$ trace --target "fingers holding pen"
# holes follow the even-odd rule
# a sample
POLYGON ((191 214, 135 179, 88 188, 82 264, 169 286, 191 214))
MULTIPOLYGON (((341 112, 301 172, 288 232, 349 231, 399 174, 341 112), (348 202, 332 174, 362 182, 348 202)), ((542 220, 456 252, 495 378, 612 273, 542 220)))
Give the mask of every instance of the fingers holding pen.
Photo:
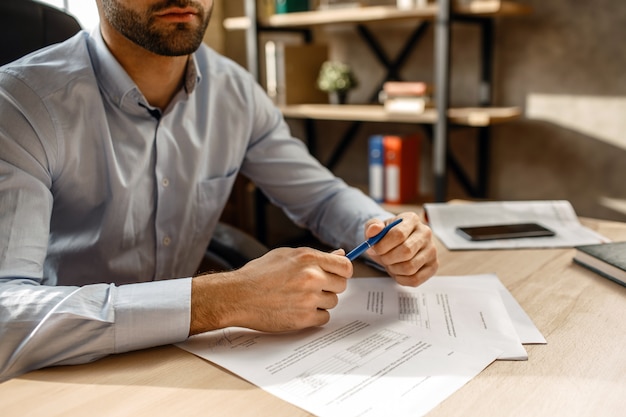
POLYGON ((299 269, 291 282, 293 286, 290 292, 299 307, 304 312, 313 313, 303 323, 309 321, 307 325, 302 327, 325 325, 330 319, 329 310, 334 308, 338 305, 339 299, 338 295, 346 290, 348 278, 352 277, 353 267, 350 261, 344 256, 345 252, 340 249, 329 254, 306 248, 290 249, 299 269))
MULTIPOLYGON (((398 216, 404 220, 389 231, 385 237, 372 248, 368 252, 372 259, 384 266, 388 273, 399 283, 403 285, 414 286, 420 285, 435 274, 438 268, 437 251, 433 241, 431 229, 421 221, 416 213, 408 212, 398 216)), ((379 221, 370 221, 366 226, 366 235, 375 233, 385 225, 379 221)))
POLYGON ((271 251, 262 257, 250 262, 239 270, 230 272, 232 287, 234 292, 230 298, 229 309, 238 312, 228 324, 272 332, 292 330, 325 324, 330 318, 328 310, 334 308, 338 302, 338 294, 346 290, 348 278, 352 275, 352 264, 343 254, 343 250, 336 253, 326 253, 309 248, 279 248, 271 251))

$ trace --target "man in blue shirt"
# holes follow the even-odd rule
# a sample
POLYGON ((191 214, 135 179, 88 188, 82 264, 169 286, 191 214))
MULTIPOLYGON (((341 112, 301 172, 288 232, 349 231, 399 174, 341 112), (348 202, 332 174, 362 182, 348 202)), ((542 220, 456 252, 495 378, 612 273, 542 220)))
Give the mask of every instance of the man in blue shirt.
MULTIPOLYGON (((277 333, 325 324, 353 270, 342 249, 327 253, 308 248, 279 248, 235 271, 192 277, 203 255, 238 173, 252 179, 296 224, 307 228, 332 247, 350 248, 377 233, 394 218, 359 191, 346 185, 311 157, 301 142, 292 137, 279 111, 247 72, 201 43, 213 8, 212 0, 98 0, 101 27, 92 34, 82 32, 67 41, 35 53, 0 69, 0 341, 0 381, 33 369, 52 365, 83 363, 111 354, 181 341, 193 334, 232 325, 277 333)), ((437 272, 437 257, 429 228, 413 213, 403 213, 403 221, 367 254, 401 284, 417 286, 437 272)))

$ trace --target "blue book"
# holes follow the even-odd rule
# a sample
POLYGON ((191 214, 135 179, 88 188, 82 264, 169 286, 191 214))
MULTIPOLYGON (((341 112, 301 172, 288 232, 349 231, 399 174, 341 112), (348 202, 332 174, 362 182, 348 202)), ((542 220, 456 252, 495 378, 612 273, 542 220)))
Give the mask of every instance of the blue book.
POLYGON ((369 182, 369 194, 371 198, 378 202, 384 202, 384 158, 383 135, 374 135, 369 138, 368 146, 369 182))

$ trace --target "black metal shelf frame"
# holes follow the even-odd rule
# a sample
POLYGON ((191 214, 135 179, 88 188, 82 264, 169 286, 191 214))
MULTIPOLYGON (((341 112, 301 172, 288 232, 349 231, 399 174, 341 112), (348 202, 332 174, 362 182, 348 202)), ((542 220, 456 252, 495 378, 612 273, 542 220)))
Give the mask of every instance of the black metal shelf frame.
MULTIPOLYGON (((383 83, 389 80, 401 80, 400 70, 406 62, 411 52, 423 37, 428 28, 434 23, 434 65, 435 103, 439 116, 434 125, 424 125, 433 146, 433 154, 434 200, 438 202, 446 201, 447 191, 448 171, 452 172, 469 195, 478 198, 487 197, 490 156, 490 143, 491 137, 490 126, 473 127, 477 132, 476 144, 477 148, 475 181, 473 181, 449 149, 449 134, 452 127, 448 117, 440 117, 447 114, 450 101, 450 62, 451 24, 455 21, 478 25, 480 29, 481 73, 478 105, 488 107, 492 104, 493 54, 494 19, 487 16, 471 16, 452 13, 451 0, 438 0, 438 12, 433 21, 422 20, 409 35, 399 53, 393 59, 389 57, 371 31, 364 24, 356 24, 357 32, 386 71, 385 77, 376 87, 369 98, 370 102, 376 102, 383 83)), ((249 25, 246 30, 246 55, 248 70, 258 79, 259 75, 258 32, 271 30, 288 31, 298 31, 304 33, 306 42, 312 40, 311 30, 305 29, 260 27, 256 18, 256 0, 244 0, 244 12, 249 21, 249 25)), ((354 139, 364 121, 355 120, 350 125, 325 163, 328 168, 333 170, 354 139)), ((258 191, 256 228, 258 238, 264 242, 267 232, 264 220, 266 215, 264 196, 258 191)), ((316 154, 315 121, 305 117, 306 141, 312 154, 316 154)))

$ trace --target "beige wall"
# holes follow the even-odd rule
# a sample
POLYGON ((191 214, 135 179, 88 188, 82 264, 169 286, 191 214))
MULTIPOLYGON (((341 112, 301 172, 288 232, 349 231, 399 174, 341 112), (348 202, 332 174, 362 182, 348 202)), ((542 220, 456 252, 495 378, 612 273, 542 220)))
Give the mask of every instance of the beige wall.
POLYGON ((224 15, 222 0, 215 0, 214 4, 212 17, 204 39, 207 44, 220 53, 225 53, 225 33, 223 29, 222 23, 224 15))
MULTIPOLYGON (((522 0, 535 9, 531 16, 498 19, 496 26, 495 79, 495 99, 498 104, 520 106, 524 113, 523 120, 493 127, 491 173, 488 198, 493 199, 569 199, 580 215, 626 221, 626 45, 626 2, 619 0, 598 0, 591 2, 571 0, 522 0)), ((334 38, 331 56, 353 63, 362 85, 349 96, 352 103, 364 102, 384 75, 384 71, 350 25, 325 28, 317 39, 334 38)), ((453 32, 452 103, 458 105, 472 105, 478 96, 478 43, 476 27, 456 22, 453 32)), ((368 135, 376 133, 400 133, 412 131, 416 126, 395 124, 367 124, 362 127, 347 156, 336 169, 336 173, 352 183, 364 185, 367 181, 366 143, 368 135)), ((432 54, 433 35, 431 30, 412 54, 409 63, 402 71, 404 78, 433 81, 432 54)), ((317 127, 321 161, 325 160, 349 124, 341 122, 318 122, 317 127)), ((371 24, 370 28, 382 39, 390 57, 397 53, 410 26, 371 24)), ((454 131, 450 145, 468 169, 473 170, 474 135, 467 131, 454 131)), ((427 193, 431 191, 430 164, 430 147, 426 145, 423 157, 422 190, 427 193)), ((452 177, 449 187, 449 198, 466 197, 452 177)), ((301 134, 301 124, 291 121, 294 133, 301 134)))
POLYGON ((530 18, 500 23, 497 50, 498 99, 502 102, 521 106, 525 109, 526 120, 497 128, 493 146, 494 156, 491 189, 494 198, 569 198, 580 214, 626 221, 626 98, 626 3, 620 0, 598 0, 591 2, 526 0, 536 9, 530 18))

